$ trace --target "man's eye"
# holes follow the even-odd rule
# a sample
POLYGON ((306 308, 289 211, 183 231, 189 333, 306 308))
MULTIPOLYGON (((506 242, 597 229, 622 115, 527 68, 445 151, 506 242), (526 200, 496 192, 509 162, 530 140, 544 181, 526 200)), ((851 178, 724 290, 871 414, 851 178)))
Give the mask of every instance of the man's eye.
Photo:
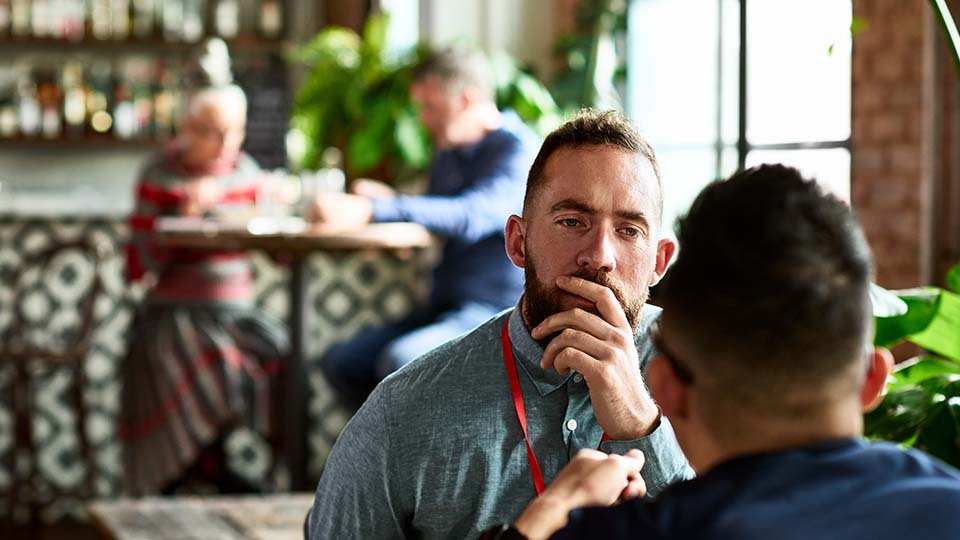
POLYGON ((630 227, 620 228, 621 233, 627 236, 632 238, 640 236, 640 232, 638 229, 630 227))
POLYGON ((579 225, 580 224, 579 220, 578 220, 574 218, 566 218, 561 220, 561 224, 565 226, 566 227, 575 227, 579 225))

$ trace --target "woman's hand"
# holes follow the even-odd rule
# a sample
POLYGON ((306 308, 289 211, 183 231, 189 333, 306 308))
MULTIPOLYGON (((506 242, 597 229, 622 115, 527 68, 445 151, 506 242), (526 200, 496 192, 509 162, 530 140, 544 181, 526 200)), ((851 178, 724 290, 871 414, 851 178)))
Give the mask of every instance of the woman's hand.
POLYGON ((223 196, 223 191, 218 182, 218 179, 214 176, 205 176, 192 179, 188 181, 184 184, 184 190, 185 198, 180 205, 180 214, 186 216, 201 216, 218 204, 223 196))

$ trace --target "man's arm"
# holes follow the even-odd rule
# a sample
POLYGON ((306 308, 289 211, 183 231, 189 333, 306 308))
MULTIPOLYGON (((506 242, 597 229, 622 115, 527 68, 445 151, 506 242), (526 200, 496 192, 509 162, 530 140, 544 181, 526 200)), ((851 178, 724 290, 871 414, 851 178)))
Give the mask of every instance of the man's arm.
POLYGON ((633 440, 609 440, 602 443, 600 449, 604 452, 612 454, 625 454, 629 451, 635 449, 640 451, 649 458, 644 466, 643 477, 646 484, 648 496, 655 497, 668 486, 682 480, 693 478, 695 475, 680 447, 671 424, 667 417, 661 417, 659 424, 648 436, 633 440))
POLYGON ((568 515, 571 510, 588 506, 608 506, 624 500, 642 496, 645 492, 645 487, 639 471, 644 465, 643 454, 634 449, 625 455, 609 455, 591 450, 581 450, 575 457, 557 476, 547 489, 528 506, 514 524, 514 528, 529 540, 539 540, 547 538, 567 524, 568 515))
POLYGON ((405 221, 419 223, 438 235, 462 239, 469 242, 479 240, 492 234, 502 232, 504 224, 511 213, 518 212, 524 193, 527 170, 530 165, 524 146, 517 138, 509 137, 502 141, 482 170, 477 171, 477 177, 468 188, 454 195, 401 196, 374 200, 372 209, 374 221, 405 221))
POLYGON ((378 388, 348 424, 332 449, 317 489, 315 501, 307 520, 308 540, 322 540, 336 538, 392 539, 404 538, 402 504, 393 488, 397 480, 391 457, 390 434, 383 402, 383 392, 378 388))

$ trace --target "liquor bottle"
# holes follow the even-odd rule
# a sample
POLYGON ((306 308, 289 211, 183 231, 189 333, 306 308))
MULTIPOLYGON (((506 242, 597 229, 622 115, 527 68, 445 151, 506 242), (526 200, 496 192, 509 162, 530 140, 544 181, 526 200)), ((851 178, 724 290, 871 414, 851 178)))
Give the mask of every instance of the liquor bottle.
POLYGON ((14 37, 28 37, 31 33, 31 0, 11 0, 11 32, 14 37))
POLYGON ((17 85, 17 119, 20 133, 28 137, 34 137, 40 132, 41 117, 40 108, 37 99, 37 89, 33 78, 32 69, 28 66, 20 65, 19 69, 17 85))
POLYGON ((90 0, 88 22, 90 26, 88 34, 99 40, 109 40, 112 34, 111 17, 111 7, 110 0, 90 0))
POLYGON ((283 9, 281 0, 261 0, 260 4, 259 23, 259 29, 262 36, 269 39, 276 39, 280 37, 283 29, 283 9))
POLYGON ((163 38, 168 41, 177 42, 183 40, 183 27, 184 9, 183 0, 162 0, 162 18, 163 38))
POLYGON ((240 9, 238 0, 217 0, 215 6, 213 15, 214 23, 214 30, 216 34, 224 38, 229 39, 235 37, 239 31, 239 27, 240 9))
POLYGON ((68 62, 64 65, 62 74, 63 100, 63 106, 64 130, 67 136, 73 138, 83 137, 86 120, 87 93, 83 77, 83 64, 77 60, 68 62))
POLYGON ((9 65, 0 65, 0 137, 7 138, 16 136, 18 130, 17 119, 16 92, 16 76, 13 67, 9 65))
POLYGON ((135 128, 134 137, 143 138, 150 135, 153 112, 153 97, 151 89, 152 60, 147 58, 134 58, 127 61, 127 77, 131 89, 135 128))
POLYGON ((198 42, 204 36, 205 19, 204 21, 205 4, 205 0, 183 0, 183 20, 182 29, 184 41, 192 43, 198 42))
POLYGON ((112 70, 111 65, 108 60, 99 59, 91 63, 88 73, 89 87, 86 110, 88 129, 95 134, 104 134, 110 131, 113 124, 113 118, 110 112, 109 99, 111 91, 111 76, 112 70))
POLYGON ((110 35, 115 40, 124 40, 128 38, 130 34, 130 0, 110 0, 110 35))
POLYGON ((153 136, 158 139, 165 139, 171 137, 174 131, 174 122, 176 111, 176 77, 172 67, 161 61, 156 64, 154 80, 153 101, 153 136))
POLYGON ((41 120, 41 132, 44 137, 50 139, 60 137, 63 129, 62 106, 62 92, 59 86, 54 69, 44 69, 37 75, 37 100, 40 108, 41 120))
POLYGON ((0 0, 0 39, 7 39, 12 33, 11 25, 12 9, 11 0, 0 0))
POLYGON ((148 38, 152 36, 154 32, 155 12, 155 4, 154 0, 132 0, 133 15, 132 18, 132 33, 135 38, 142 39, 148 38))
POLYGON ((46 38, 51 36, 50 20, 51 6, 49 0, 33 0, 31 4, 30 17, 31 23, 31 36, 38 38, 46 38))
POLYGON ((61 6, 62 16, 60 19, 60 23, 59 33, 62 39, 73 41, 80 41, 84 38, 85 30, 86 7, 85 0, 61 0, 61 6))
POLYGON ((122 66, 114 69, 113 91, 112 96, 113 130, 114 135, 120 139, 131 139, 137 135, 137 124, 136 113, 133 100, 133 92, 125 70, 122 66))

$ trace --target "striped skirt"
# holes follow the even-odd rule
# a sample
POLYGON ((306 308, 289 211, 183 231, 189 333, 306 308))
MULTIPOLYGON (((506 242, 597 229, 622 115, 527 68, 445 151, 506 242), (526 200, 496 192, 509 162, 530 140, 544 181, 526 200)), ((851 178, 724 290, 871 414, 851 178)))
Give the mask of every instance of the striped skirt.
POLYGON ((136 316, 134 339, 122 368, 123 386, 121 395, 120 436, 124 443, 123 473, 126 492, 131 495, 152 494, 178 478, 196 461, 201 452, 238 426, 247 426, 270 440, 273 416, 272 405, 281 360, 288 350, 287 332, 282 323, 257 310, 210 304, 186 306, 148 302, 136 316))

